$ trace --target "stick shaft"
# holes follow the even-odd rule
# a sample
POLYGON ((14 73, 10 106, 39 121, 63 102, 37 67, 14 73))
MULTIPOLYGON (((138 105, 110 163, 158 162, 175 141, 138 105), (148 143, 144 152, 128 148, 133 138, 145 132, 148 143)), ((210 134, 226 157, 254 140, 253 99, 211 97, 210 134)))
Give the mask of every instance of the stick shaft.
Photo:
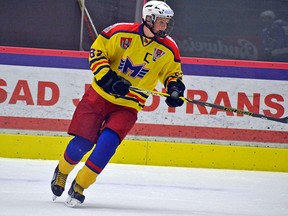
MULTIPOLYGON (((240 110, 235 108, 223 106, 207 102, 203 102, 198 100, 194 100, 184 97, 180 97, 180 99, 181 99, 185 102, 196 104, 202 106, 215 108, 221 110, 228 111, 236 113, 254 117, 269 120, 284 123, 288 124, 288 117, 281 118, 277 118, 260 114, 251 112, 249 111, 240 110)), ((144 93, 156 95, 164 97, 169 97, 170 95, 166 93, 155 91, 145 90, 134 87, 130 87, 131 90, 143 92, 144 93)))

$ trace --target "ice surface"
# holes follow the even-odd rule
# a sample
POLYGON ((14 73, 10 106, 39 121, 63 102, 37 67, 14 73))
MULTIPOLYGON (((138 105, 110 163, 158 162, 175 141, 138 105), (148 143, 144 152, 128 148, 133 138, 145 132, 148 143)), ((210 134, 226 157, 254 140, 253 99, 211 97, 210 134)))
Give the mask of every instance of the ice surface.
POLYGON ((67 188, 63 195, 53 203, 50 188, 50 183, 57 161, 13 159, 0 158, 0 216, 7 216, 99 216, 130 216, 146 215, 152 216, 156 215, 175 216, 179 215, 200 216, 288 216, 288 173, 207 169, 167 167, 109 164, 98 178, 96 183, 84 192, 86 197, 85 203, 76 208, 65 207, 64 203, 68 189, 76 173, 84 163, 79 164, 68 177, 67 188))

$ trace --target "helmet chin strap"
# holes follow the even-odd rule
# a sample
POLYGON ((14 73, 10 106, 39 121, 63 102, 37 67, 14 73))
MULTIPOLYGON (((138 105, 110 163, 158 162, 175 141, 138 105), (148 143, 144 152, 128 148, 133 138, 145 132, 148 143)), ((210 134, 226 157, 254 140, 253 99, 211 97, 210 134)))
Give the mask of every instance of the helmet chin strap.
POLYGON ((160 31, 162 30, 158 31, 156 34, 156 37, 163 38, 167 36, 166 32, 164 31, 160 31))
POLYGON ((159 30, 157 33, 153 31, 155 30, 153 30, 154 24, 152 28, 151 25, 150 25, 145 21, 143 19, 144 24, 154 35, 154 37, 163 38, 167 35, 165 31, 163 31, 159 30))

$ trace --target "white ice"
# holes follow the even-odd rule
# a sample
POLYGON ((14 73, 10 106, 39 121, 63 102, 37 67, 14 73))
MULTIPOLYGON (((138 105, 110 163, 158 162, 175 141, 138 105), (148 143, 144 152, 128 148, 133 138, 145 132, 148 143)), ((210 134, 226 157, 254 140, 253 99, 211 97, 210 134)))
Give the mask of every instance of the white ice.
POLYGON ((113 164, 109 164, 98 178, 97 182, 85 191, 86 201, 77 208, 66 207, 64 203, 67 191, 76 173, 84 163, 78 165, 68 178, 66 190, 62 196, 53 203, 50 188, 50 183, 57 161, 13 159, 0 158, 0 216, 107 216, 131 216, 146 215, 152 216, 156 215, 175 216, 181 215, 198 216, 288 216, 288 173, 272 172, 226 170, 189 168, 145 166, 113 164))

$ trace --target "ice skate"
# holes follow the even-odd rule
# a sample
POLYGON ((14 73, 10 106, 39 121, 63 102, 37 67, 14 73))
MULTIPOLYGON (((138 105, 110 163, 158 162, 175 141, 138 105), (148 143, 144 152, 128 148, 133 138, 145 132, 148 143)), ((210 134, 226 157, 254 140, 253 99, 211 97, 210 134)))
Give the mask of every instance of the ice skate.
POLYGON ((69 207, 74 207, 79 204, 83 203, 85 199, 85 196, 83 194, 84 189, 79 185, 77 184, 75 180, 74 180, 68 192, 68 198, 66 200, 65 204, 69 207))
POLYGON ((59 167, 57 166, 55 169, 53 177, 51 183, 51 189, 53 194, 52 196, 52 200, 55 201, 57 197, 60 197, 65 189, 65 186, 68 174, 67 176, 59 171, 59 167))

